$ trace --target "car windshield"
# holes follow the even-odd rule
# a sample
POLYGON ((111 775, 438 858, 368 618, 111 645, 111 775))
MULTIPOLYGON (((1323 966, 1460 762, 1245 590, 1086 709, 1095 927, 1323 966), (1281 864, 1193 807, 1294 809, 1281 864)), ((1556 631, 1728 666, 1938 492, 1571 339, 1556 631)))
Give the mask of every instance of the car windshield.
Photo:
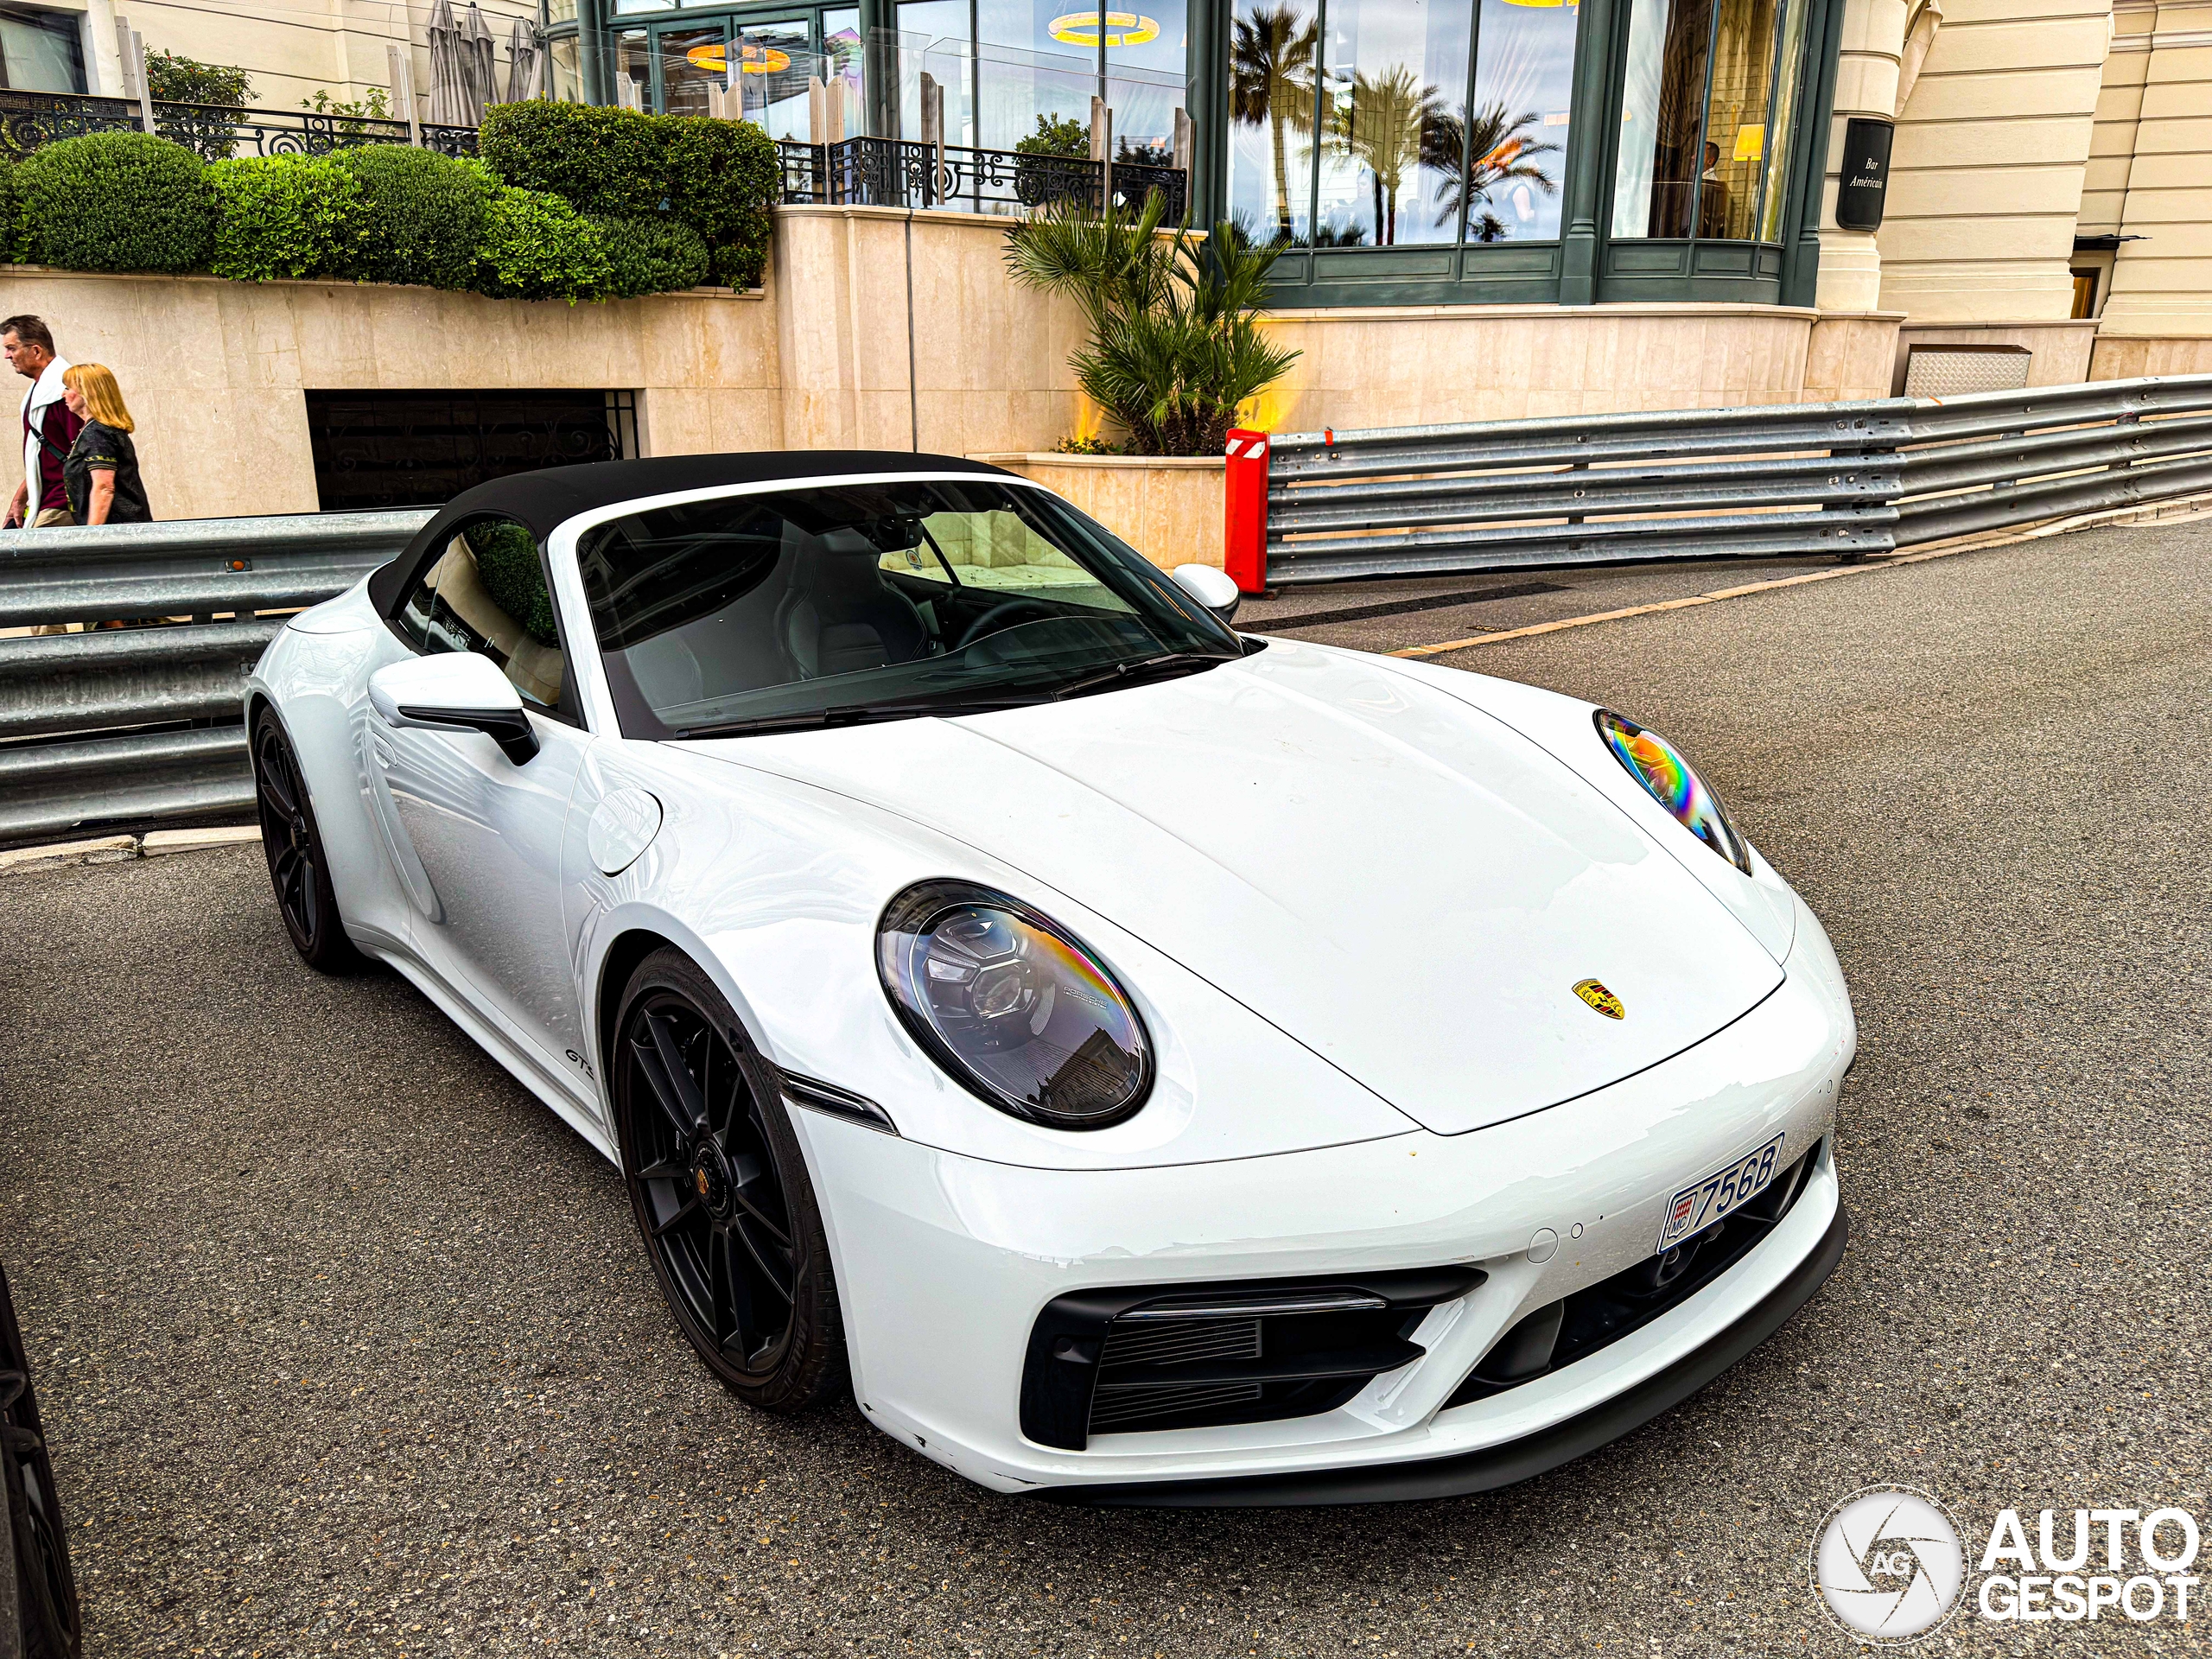
POLYGON ((1044 491, 980 479, 950 481, 875 480, 713 499, 652 509, 594 526, 579 541, 578 559, 598 644, 625 734, 648 739, 731 734, 1008 707, 1204 670, 1241 655, 1242 641, 1166 575, 1094 522, 1044 491))

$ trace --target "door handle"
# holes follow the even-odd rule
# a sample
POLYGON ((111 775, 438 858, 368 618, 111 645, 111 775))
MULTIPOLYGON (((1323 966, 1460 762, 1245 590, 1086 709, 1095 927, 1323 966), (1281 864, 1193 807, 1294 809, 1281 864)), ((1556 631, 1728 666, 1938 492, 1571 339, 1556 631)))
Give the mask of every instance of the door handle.
POLYGON ((378 765, 386 769, 390 769, 397 764, 397 753, 381 732, 372 732, 371 735, 372 752, 378 765))

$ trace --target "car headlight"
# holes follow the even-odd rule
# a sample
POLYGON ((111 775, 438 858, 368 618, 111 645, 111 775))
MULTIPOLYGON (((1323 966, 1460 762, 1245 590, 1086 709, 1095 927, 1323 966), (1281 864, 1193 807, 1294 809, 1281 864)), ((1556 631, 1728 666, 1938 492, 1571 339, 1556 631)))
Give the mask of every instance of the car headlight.
POLYGON ((988 1103, 1015 1116, 1058 1128, 1090 1128, 1120 1122, 1141 1107, 1153 1080, 1153 1057, 1141 1016, 1101 962, 1073 935, 1031 906, 999 892, 964 882, 931 881, 906 890, 889 905, 878 931, 878 963, 883 983, 904 1026, 947 1071, 988 1103))
POLYGON ((1751 869, 1749 847, 1731 824, 1718 798, 1701 781, 1681 754, 1662 738, 1611 710, 1599 709, 1594 717, 1599 733, 1618 760, 1666 810, 1689 831, 1748 875, 1751 869))

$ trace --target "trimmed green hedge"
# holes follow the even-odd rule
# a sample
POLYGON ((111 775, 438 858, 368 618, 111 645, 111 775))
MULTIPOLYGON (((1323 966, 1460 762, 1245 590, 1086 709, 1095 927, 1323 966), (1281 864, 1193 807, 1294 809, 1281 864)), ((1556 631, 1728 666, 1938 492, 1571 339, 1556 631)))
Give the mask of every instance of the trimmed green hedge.
POLYGON ((772 227, 772 208, 780 195, 780 168, 774 143, 758 124, 701 117, 660 117, 666 128, 665 154, 671 211, 701 236, 709 249, 713 280, 738 289, 757 286, 766 262, 772 227))
POLYGON ((709 250, 709 275, 717 283, 741 287, 755 286, 766 263, 774 204, 780 195, 779 166, 773 143, 759 125, 700 117, 656 116, 543 100, 495 106, 486 111, 479 143, 485 163, 508 186, 561 194, 584 212, 638 219, 668 216, 694 232, 709 250))
POLYGON ((608 292, 619 298, 690 289, 706 283, 710 269, 709 251, 696 232, 663 214, 641 219, 596 214, 591 217, 613 270, 608 292))
POLYGON ((322 275, 344 269, 358 260, 368 232, 361 219, 361 186, 353 171, 327 158, 283 155, 218 162, 207 170, 217 207, 212 274, 233 280, 258 282, 322 275))
POLYGON ((483 162, 500 181, 517 188, 559 194, 584 213, 634 217, 658 213, 667 197, 662 118, 626 110, 537 99, 490 107, 480 130, 479 150, 483 162))
POLYGON ((359 241, 344 250, 333 274, 357 280, 461 289, 473 286, 491 186, 481 167, 425 150, 393 144, 370 144, 332 152, 328 161, 348 172, 359 188, 359 241))
POLYGON ((496 186, 486 207, 474 285, 478 291, 495 297, 531 299, 563 298, 570 302, 606 297, 614 275, 596 226, 557 194, 496 186))
POLYGON ((711 281, 744 288, 758 283, 766 262, 780 177, 774 145, 757 125, 696 118, 664 118, 537 100, 487 111, 481 159, 458 160, 397 144, 361 144, 321 157, 283 156, 203 162, 189 148, 131 132, 97 134, 48 144, 17 164, 0 157, 0 257, 85 270, 200 272, 251 282, 316 276, 480 291, 491 296, 578 301, 680 290, 711 281))
POLYGON ((194 272, 207 269, 213 238, 213 198, 200 157, 181 145, 143 133, 97 133, 63 140, 35 150, 16 168, 20 257, 29 263, 91 271, 194 272))

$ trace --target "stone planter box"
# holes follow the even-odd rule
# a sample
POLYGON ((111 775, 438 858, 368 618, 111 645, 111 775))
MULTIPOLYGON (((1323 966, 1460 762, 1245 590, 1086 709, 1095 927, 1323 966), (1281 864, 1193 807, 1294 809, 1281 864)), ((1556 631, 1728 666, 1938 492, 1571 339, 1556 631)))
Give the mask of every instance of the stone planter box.
POLYGON ((1190 563, 1222 568, 1224 561, 1224 457, 1085 456, 1049 452, 978 454, 970 457, 1004 467, 1052 490, 1116 533, 1163 569, 1190 563))

